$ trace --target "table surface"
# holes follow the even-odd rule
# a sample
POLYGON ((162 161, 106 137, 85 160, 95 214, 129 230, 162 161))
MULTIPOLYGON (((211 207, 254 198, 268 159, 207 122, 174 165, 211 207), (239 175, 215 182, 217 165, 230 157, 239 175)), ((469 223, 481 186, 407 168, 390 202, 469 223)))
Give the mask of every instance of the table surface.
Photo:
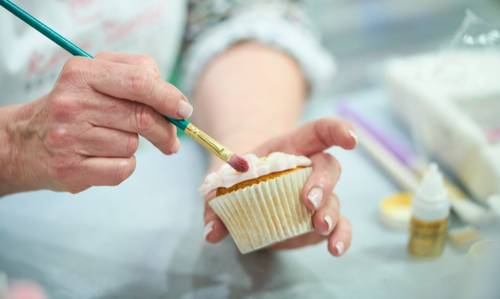
MULTIPOLYGON (((230 237, 215 246, 203 241, 203 204, 197 190, 206 170, 206 152, 192 140, 183 139, 180 154, 167 158, 150 146, 142 146, 137 153, 137 169, 131 178, 117 187, 104 187, 92 188, 77 195, 40 191, 11 195, 0 200, 0 270, 5 272, 10 279, 27 279, 36 281, 45 287, 52 298, 421 298, 456 298, 466 283, 463 273, 466 269, 466 252, 447 245, 443 256, 433 261, 421 261, 409 257, 406 252, 408 233, 404 231, 393 231, 382 226, 379 219, 378 204, 383 197, 395 192, 399 189, 375 163, 368 158, 361 148, 349 152, 334 147, 328 151, 341 162, 344 171, 335 191, 341 200, 341 212, 352 221, 353 239, 351 249, 340 259, 329 255, 325 243, 297 250, 277 252, 261 251, 241 256, 230 237)), ((303 121, 326 116, 336 116, 335 104, 343 100, 369 112, 378 125, 403 141, 406 137, 393 118, 388 105, 386 93, 378 88, 340 97, 314 101, 308 107, 303 121)), ((499 224, 480 229, 484 237, 500 239, 499 224)))

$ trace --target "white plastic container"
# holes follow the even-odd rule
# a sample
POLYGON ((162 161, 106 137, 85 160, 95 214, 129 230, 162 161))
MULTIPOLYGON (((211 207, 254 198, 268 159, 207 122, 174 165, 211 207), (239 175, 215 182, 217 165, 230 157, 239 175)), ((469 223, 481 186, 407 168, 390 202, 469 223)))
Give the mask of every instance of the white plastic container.
POLYGON ((442 254, 446 240, 447 232, 447 225, 450 209, 450 205, 447 196, 447 192, 444 187, 442 174, 439 171, 437 165, 433 162, 425 174, 418 188, 412 201, 412 218, 410 228, 410 239, 408 247, 408 252, 415 257, 429 259, 438 257, 442 254))
POLYGON ((386 76, 393 106, 400 117, 415 133, 416 140, 427 152, 452 171, 474 197, 484 202, 493 194, 500 194, 500 53, 496 51, 458 50, 434 54, 428 54, 392 60, 388 63, 386 76))

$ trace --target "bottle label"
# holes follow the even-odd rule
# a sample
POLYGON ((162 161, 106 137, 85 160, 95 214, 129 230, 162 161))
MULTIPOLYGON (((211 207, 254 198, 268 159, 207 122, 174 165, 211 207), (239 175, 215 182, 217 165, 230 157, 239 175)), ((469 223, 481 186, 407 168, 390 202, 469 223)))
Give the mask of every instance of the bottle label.
POLYGON ((410 230, 410 239, 408 247, 408 252, 416 257, 427 258, 432 258, 440 256, 442 254, 446 240, 447 232, 447 227, 448 217, 442 220, 430 222, 423 221, 412 218, 410 230))

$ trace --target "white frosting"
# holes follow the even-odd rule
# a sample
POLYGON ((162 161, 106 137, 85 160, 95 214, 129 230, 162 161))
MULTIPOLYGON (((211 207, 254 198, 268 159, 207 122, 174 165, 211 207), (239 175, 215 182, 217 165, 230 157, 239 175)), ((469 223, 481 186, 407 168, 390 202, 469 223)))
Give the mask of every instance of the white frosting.
POLYGON ((209 174, 205 179, 203 184, 198 190, 200 195, 204 196, 210 192, 220 187, 229 188, 241 182, 257 178, 271 173, 283 171, 295 168, 301 166, 307 166, 311 165, 311 161, 307 157, 291 155, 278 152, 270 154, 267 158, 265 157, 259 159, 255 154, 249 154, 242 157, 248 162, 249 168, 248 172, 242 173, 238 172, 227 164, 224 164, 219 171, 209 174))

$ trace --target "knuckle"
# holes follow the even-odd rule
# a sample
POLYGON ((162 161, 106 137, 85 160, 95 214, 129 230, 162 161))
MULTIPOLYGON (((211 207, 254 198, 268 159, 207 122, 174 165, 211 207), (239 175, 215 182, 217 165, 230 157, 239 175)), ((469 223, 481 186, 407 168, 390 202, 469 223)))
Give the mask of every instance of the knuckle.
POLYGON ((55 128, 49 129, 46 135, 45 140, 45 145, 50 149, 62 148, 66 147, 70 144, 71 140, 71 136, 70 134, 65 128, 61 127, 57 127, 55 128))
POLYGON ((332 122, 333 121, 335 121, 335 119, 330 117, 325 117, 318 119, 317 122, 323 125, 325 125, 332 122))
POLYGON ((339 173, 343 172, 342 171, 342 167, 340 163, 337 159, 333 158, 333 160, 334 168, 338 170, 339 173))
POLYGON ((129 166, 128 162, 123 162, 125 163, 120 163, 116 168, 112 179, 110 183, 111 186, 116 186, 118 185, 128 178, 129 175, 128 170, 129 166))
POLYGON ((339 198, 338 200, 338 196, 334 193, 332 191, 332 195, 334 207, 336 209, 336 213, 339 213, 340 211, 341 204, 339 198))
POLYGON ((147 55, 137 55, 137 60, 139 64, 144 66, 147 65, 155 65, 156 63, 156 62, 151 56, 147 55))
POLYGON ((71 115, 73 111, 76 111, 80 109, 80 103, 72 97, 58 96, 51 100, 50 105, 51 113, 55 120, 64 121, 71 115))
POLYGON ((333 163, 331 162, 335 159, 331 154, 323 152, 319 155, 319 159, 324 160, 324 161, 321 162, 323 163, 327 163, 325 164, 333 163))
POLYGON ((141 133, 145 133, 149 132, 152 128, 154 124, 155 120, 155 114, 154 110, 150 107, 146 105, 138 103, 136 103, 134 117, 134 126, 137 132, 141 133))
POLYGON ((335 185, 341 172, 341 166, 338 160, 328 153, 324 153, 321 157, 316 160, 317 165, 325 165, 318 169, 319 180, 323 182, 330 182, 335 185))
POLYGON ((324 216, 326 215, 325 213, 321 213, 317 211, 313 214, 313 222, 316 223, 322 223, 324 220, 324 216))
POLYGON ((156 61, 151 57, 147 55, 139 55, 138 60, 139 65, 140 65, 145 68, 145 69, 156 77, 161 78, 158 65, 156 61))
POLYGON ((103 51, 105 52, 101 52, 94 56, 95 59, 100 59, 105 60, 112 55, 113 55, 113 52, 107 51, 103 51))
POLYGON ((73 194, 73 195, 78 193, 80 192, 80 188, 75 187, 73 186, 69 186, 71 187, 67 187, 66 190, 68 192, 71 194, 73 194))
POLYGON ((139 68, 135 68, 128 72, 125 76, 125 84, 127 89, 129 93, 137 95, 142 96, 149 94, 149 90, 151 85, 149 81, 149 77, 146 72, 139 68))
POLYGON ((338 122, 339 126, 344 127, 349 127, 350 125, 350 123, 349 122, 345 120, 339 119, 338 122))
POLYGON ((323 158, 324 156, 325 162, 328 164, 326 165, 331 165, 332 168, 336 171, 341 172, 341 165, 340 163, 335 157, 328 153, 324 153, 323 158))
POLYGON ((343 229, 345 233, 346 235, 347 233, 347 236, 351 237, 352 235, 352 229, 349 221, 347 220, 344 226, 343 225, 343 229))
POLYGON ((126 153, 127 157, 131 156, 137 151, 139 143, 139 139, 137 134, 132 134, 127 138, 126 153))
POLYGON ((165 82, 161 82, 163 83, 158 85, 158 86, 160 94, 162 94, 163 102, 162 100, 163 111, 166 111, 172 115, 176 115, 177 114, 177 110, 179 103, 180 97, 177 101, 174 93, 174 87, 170 84, 165 82))
POLYGON ((89 188, 91 187, 89 186, 84 187, 78 186, 68 186, 66 189, 66 191, 72 194, 76 194, 84 191, 89 188))
POLYGON ((351 223, 349 219, 343 216, 342 215, 342 219, 346 224, 348 231, 351 231, 351 223))
POLYGON ((67 181, 72 177, 73 173, 73 171, 70 163, 71 163, 67 158, 63 157, 58 157, 53 159, 52 160, 50 164, 52 164, 51 165, 48 172, 49 176, 53 181, 60 182, 67 181))
POLYGON ((169 149, 173 147, 177 139, 177 130, 173 125, 169 125, 169 126, 171 129, 167 135, 164 139, 165 141, 165 146, 169 149))
POLYGON ((83 64, 80 57, 72 57, 67 60, 63 67, 62 72, 61 70, 60 80, 67 80, 71 81, 74 80, 82 75, 83 69, 83 64))
POLYGON ((316 124, 317 128, 320 128, 320 130, 324 131, 328 129, 335 123, 336 119, 328 117, 323 117, 325 118, 318 119, 315 124, 316 124))

